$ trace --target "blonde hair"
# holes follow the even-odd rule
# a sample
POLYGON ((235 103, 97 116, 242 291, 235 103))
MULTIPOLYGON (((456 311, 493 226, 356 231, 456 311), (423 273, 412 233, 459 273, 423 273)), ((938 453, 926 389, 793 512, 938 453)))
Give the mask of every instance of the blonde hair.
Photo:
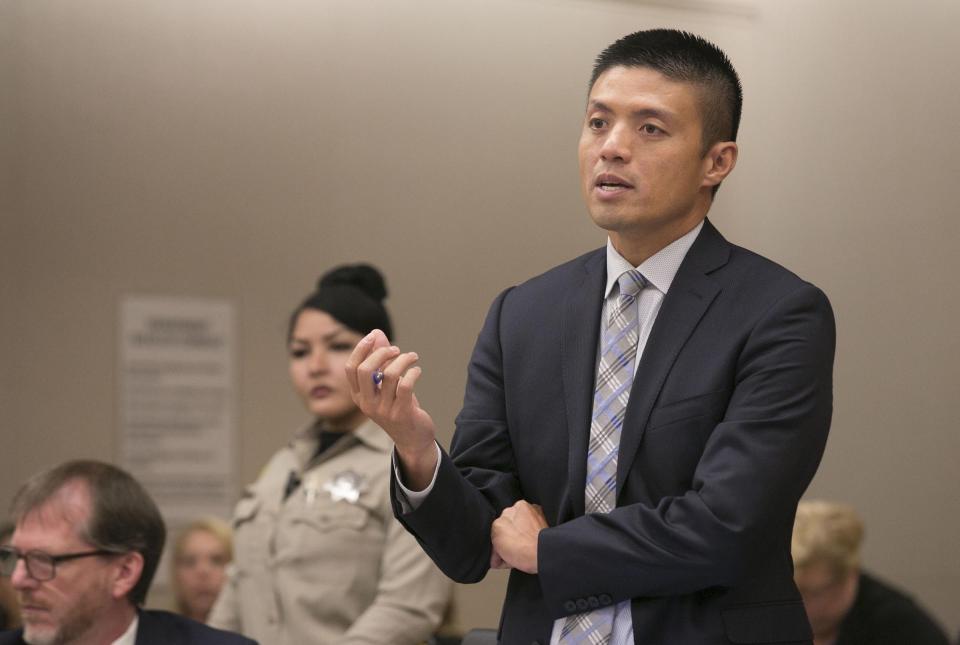
POLYGON ((178 564, 182 557, 189 536, 197 532, 205 532, 215 537, 224 549, 228 562, 233 560, 233 543, 231 526, 221 519, 214 517, 206 517, 194 521, 188 525, 179 533, 174 545, 170 564, 172 576, 172 582, 176 598, 177 610, 184 614, 186 610, 176 574, 178 564))
POLYGON ((182 555, 187 539, 192 533, 200 531, 206 532, 214 536, 223 546, 227 554, 228 560, 233 560, 233 550, 232 529, 228 523, 216 517, 205 517, 194 521, 184 528, 179 534, 174 544, 173 557, 174 567, 176 562, 182 555))
POLYGON ((860 568, 860 547, 863 539, 864 529, 862 520, 852 507, 841 503, 826 501, 802 501, 798 506, 792 537, 792 553, 795 569, 802 569, 818 563, 826 564, 838 578, 860 568))

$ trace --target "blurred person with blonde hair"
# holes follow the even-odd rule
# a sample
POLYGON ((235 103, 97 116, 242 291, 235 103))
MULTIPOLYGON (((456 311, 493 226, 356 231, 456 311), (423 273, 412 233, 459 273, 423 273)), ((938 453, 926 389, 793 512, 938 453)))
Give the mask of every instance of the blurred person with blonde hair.
POLYGON ((879 580, 861 569, 860 550, 864 534, 863 521, 850 505, 824 501, 802 501, 798 507, 792 540, 795 580, 801 594, 814 634, 814 645, 949 645, 946 636, 929 615, 904 593, 879 580))
POLYGON ((185 527, 175 542, 171 560, 172 582, 177 611, 188 617, 201 622, 206 621, 226 579, 226 568, 233 556, 232 530, 227 523, 214 516, 197 520, 185 527))

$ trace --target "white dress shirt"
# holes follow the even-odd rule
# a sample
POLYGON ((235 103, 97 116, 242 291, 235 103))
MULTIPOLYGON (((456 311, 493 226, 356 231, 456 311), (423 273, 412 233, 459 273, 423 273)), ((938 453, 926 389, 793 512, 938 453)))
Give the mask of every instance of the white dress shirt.
POLYGON ((123 634, 111 644, 114 645, 135 645, 137 631, 139 620, 139 616, 135 615, 131 623, 123 634))

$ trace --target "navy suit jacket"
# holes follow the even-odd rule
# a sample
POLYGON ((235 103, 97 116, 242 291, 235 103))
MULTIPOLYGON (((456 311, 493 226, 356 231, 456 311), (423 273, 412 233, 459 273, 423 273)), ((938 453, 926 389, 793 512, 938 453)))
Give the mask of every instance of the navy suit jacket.
MULTIPOLYGON (((255 641, 240 635, 212 628, 182 616, 164 611, 143 610, 139 611, 139 622, 135 645, 258 645, 255 641)), ((25 645, 21 630, 0 633, 0 645, 25 645)))
POLYGON ((471 357, 465 399, 449 454, 443 452, 434 489, 414 512, 404 514, 394 491, 396 515, 451 578, 465 583, 481 580, 489 569, 491 522, 520 498, 542 506, 550 527, 540 532, 537 576, 511 571, 499 634, 503 644, 548 643, 555 618, 630 598, 636 644, 810 643, 812 636, 792 575, 790 543, 795 506, 817 469, 826 441, 832 410, 832 369, 836 333, 831 307, 823 292, 772 262, 727 242, 708 221, 686 256, 662 304, 634 379, 622 432, 617 475, 617 507, 608 514, 584 514, 584 484, 601 310, 606 276, 605 250, 596 250, 503 293, 494 301, 471 357))

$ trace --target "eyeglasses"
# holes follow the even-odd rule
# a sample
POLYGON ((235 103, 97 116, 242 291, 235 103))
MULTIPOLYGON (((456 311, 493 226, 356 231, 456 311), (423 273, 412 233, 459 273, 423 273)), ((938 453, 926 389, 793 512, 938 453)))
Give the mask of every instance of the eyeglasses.
POLYGON ((56 565, 62 562, 85 557, 112 555, 117 555, 117 553, 104 550, 97 550, 57 555, 53 555, 37 550, 21 551, 13 547, 0 547, 0 574, 8 577, 12 575, 16 567, 17 561, 21 559, 25 562, 27 572, 31 578, 42 582, 54 579, 56 575, 56 565))

